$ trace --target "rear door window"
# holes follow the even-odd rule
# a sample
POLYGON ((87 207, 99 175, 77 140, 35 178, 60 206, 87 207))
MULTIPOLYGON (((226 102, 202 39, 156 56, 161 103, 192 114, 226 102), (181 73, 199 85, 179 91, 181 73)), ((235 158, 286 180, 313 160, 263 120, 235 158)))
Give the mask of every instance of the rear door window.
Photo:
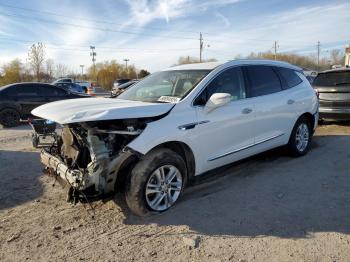
POLYGON ((248 75, 250 85, 249 96, 254 97, 266 95, 278 92, 282 90, 281 80, 273 68, 269 66, 254 65, 252 66, 246 66, 245 69, 248 75))
POLYGON ((66 91, 61 88, 55 86, 49 85, 40 85, 39 89, 40 89, 39 95, 41 96, 48 97, 59 97, 64 96, 68 93, 66 91))
POLYGON ((318 86, 346 86, 346 85, 350 86, 350 70, 348 71, 342 71, 334 72, 320 73, 314 80, 313 85, 318 86))
POLYGON ((283 85, 283 89, 288 89, 296 86, 302 83, 302 79, 298 76, 295 70, 281 67, 274 67, 274 68, 280 75, 283 81, 282 80, 283 85))

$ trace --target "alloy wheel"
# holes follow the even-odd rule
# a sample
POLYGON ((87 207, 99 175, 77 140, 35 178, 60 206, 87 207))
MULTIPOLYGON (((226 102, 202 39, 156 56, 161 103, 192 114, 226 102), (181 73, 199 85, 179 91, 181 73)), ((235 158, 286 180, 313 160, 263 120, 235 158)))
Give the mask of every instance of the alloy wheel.
POLYGON ((303 152, 307 147, 309 142, 310 136, 309 128, 308 128, 307 124, 303 123, 301 123, 297 129, 296 136, 296 146, 299 152, 303 152))
POLYGON ((183 186, 182 176, 179 170, 175 166, 171 165, 165 165, 156 169, 150 176, 146 185, 145 194, 146 200, 148 205, 152 210, 159 211, 163 211, 169 208, 175 203, 179 196, 183 186))

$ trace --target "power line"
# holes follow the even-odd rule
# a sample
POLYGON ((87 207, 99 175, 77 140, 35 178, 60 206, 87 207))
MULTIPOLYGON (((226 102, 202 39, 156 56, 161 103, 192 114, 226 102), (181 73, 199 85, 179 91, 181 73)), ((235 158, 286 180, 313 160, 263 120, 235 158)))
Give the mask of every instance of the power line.
POLYGON ((234 36, 230 36, 230 39, 222 39, 222 37, 215 37, 211 36, 206 38, 208 42, 209 41, 216 41, 221 40, 226 42, 227 43, 241 43, 242 41, 247 42, 247 41, 256 42, 272 42, 275 41, 271 39, 253 38, 244 38, 240 37, 235 38, 234 36), (238 39, 240 40, 235 40, 238 39))
POLYGON ((119 33, 126 34, 142 36, 147 36, 161 38, 171 38, 175 39, 192 40, 199 40, 196 38, 184 37, 178 36, 166 35, 162 35, 148 34, 142 33, 123 30, 116 30, 108 28, 95 27, 91 26, 86 26, 77 24, 62 22, 55 21, 46 19, 28 16, 24 15, 20 15, 11 13, 6 13, 0 12, 0 15, 2 15, 10 17, 16 17, 21 19, 25 19, 34 20, 42 22, 55 24, 69 26, 76 27, 84 29, 95 30, 107 32, 119 33))
MULTIPOLYGON (((66 44, 62 45, 47 43, 44 41, 36 40, 20 39, 14 38, 4 37, 0 35, 0 39, 8 40, 10 42, 31 43, 37 42, 41 42, 45 44, 47 46, 51 46, 51 48, 55 49, 59 49, 71 51, 81 51, 85 52, 86 50, 90 48, 90 46, 88 45, 74 45, 66 44), (71 49, 62 47, 63 46, 72 47, 71 49), (78 48, 86 48, 84 49, 76 49, 78 48)), ((152 52, 165 51, 180 51, 197 50, 197 48, 178 48, 170 49, 172 48, 166 49, 156 49, 138 48, 122 47, 114 46, 116 47, 108 46, 99 46, 98 49, 111 50, 109 51, 114 52, 117 50, 122 50, 139 51, 143 51, 147 52, 148 51, 152 52)))
MULTIPOLYGON (((50 11, 36 10, 34 9, 21 7, 7 4, 0 3, 0 6, 3 6, 9 8, 22 10, 30 12, 39 13, 57 16, 57 17, 61 17, 68 18, 74 20, 78 20, 92 22, 104 24, 109 24, 114 26, 117 25, 124 26, 124 24, 107 21, 90 19, 79 17, 74 17, 66 15, 60 14, 50 11)), ((143 26, 142 29, 153 30, 158 30, 156 31, 163 30, 168 30, 168 29, 157 27, 143 26)), ((183 30, 171 30, 174 32, 196 33, 198 33, 198 31, 183 30)))

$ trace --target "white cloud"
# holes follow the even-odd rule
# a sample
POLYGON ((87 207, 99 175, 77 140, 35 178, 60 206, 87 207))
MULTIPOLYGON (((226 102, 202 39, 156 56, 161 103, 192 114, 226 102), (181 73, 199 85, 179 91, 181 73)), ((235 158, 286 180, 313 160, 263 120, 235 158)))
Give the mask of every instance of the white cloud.
POLYGON ((236 3, 241 0, 219 0, 213 1, 193 0, 195 1, 187 0, 156 0, 152 1, 144 0, 124 0, 128 5, 130 9, 131 13, 131 18, 129 21, 129 25, 136 24, 134 25, 141 26, 145 25, 155 20, 160 19, 164 19, 168 23, 172 19, 183 17, 187 16, 191 14, 197 14, 198 16, 198 11, 204 11, 209 8, 213 7, 217 8, 222 6, 236 3))
POLYGON ((220 12, 216 12, 215 15, 215 16, 221 20, 224 24, 226 28, 231 26, 231 23, 228 18, 221 13, 220 12))
MULTIPOLYGON (((224 30, 220 33, 214 35, 208 34, 207 39, 211 46, 206 52, 222 60, 231 59, 238 54, 246 55, 253 51, 257 52, 261 51, 272 50, 274 40, 278 41, 280 48, 280 52, 295 50, 297 51, 310 50, 316 52, 316 42, 319 40, 322 46, 329 48, 342 46, 339 44, 350 42, 350 35, 347 28, 350 28, 350 3, 334 3, 318 6, 306 6, 290 10, 279 12, 272 14, 261 15, 247 19, 243 27, 237 28, 231 26, 231 30, 224 30)), ((209 33, 214 31, 212 29, 209 33)))

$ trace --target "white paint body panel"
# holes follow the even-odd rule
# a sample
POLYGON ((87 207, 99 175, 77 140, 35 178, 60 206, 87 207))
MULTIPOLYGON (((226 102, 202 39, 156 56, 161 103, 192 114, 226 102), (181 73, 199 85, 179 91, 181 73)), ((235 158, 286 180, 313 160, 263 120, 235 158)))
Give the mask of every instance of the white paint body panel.
MULTIPOLYGON (((149 124, 142 134, 131 142, 128 146, 141 153, 146 154, 154 147, 165 142, 178 141, 187 144, 193 152, 195 160, 195 176, 210 170, 239 160, 288 143, 290 135, 297 119, 304 113, 310 113, 317 117, 318 107, 318 101, 314 91, 305 77, 301 74, 299 75, 303 81, 300 85, 293 88, 269 95, 241 100, 232 102, 207 114, 203 112, 203 108, 192 105, 193 100, 213 78, 226 69, 234 66, 249 65, 264 65, 281 66, 297 70, 301 69, 287 63, 281 62, 258 60, 237 60, 221 65, 210 65, 214 68, 191 92, 186 98, 176 104, 169 114, 164 118, 149 124), (181 131, 178 127, 183 125, 204 121, 211 121, 198 125, 192 129, 181 131), (254 110, 250 115, 241 114, 241 110, 248 107, 254 110), (237 150, 238 152, 210 161, 210 159, 237 150), (290 99, 294 100, 294 104, 287 104, 290 99)), ((175 70, 186 69, 185 65, 175 70)), ((315 128, 318 123, 316 118, 315 128)), ((194 69, 192 64, 190 69, 194 69)))
POLYGON ((36 116, 54 121, 61 124, 65 124, 82 122, 118 119, 149 117, 161 115, 169 111, 174 105, 170 103, 150 103, 135 101, 124 100, 113 98, 83 98, 79 99, 72 99, 59 101, 45 104, 36 108, 31 113, 36 116))

